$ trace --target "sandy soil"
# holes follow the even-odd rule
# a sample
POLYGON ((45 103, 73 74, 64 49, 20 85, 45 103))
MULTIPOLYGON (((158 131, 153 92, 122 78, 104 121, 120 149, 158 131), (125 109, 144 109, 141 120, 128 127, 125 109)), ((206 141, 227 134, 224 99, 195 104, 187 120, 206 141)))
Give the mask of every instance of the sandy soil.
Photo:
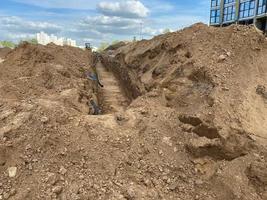
POLYGON ((266 63, 267 43, 265 37, 251 27, 243 26, 232 26, 224 28, 213 28, 200 23, 180 31, 133 43, 123 43, 103 53, 103 62, 96 67, 104 87, 99 89, 97 94, 93 94, 93 85, 86 77, 86 72, 90 71, 93 57, 92 52, 70 47, 33 45, 24 43, 4 56, 5 61, 0 65, 0 199, 21 200, 80 200, 98 199, 119 200, 139 199, 202 200, 267 200, 267 161, 266 140, 267 92, 266 87, 267 67, 266 63), (89 115, 88 102, 92 96, 97 96, 105 114, 97 116, 89 115))

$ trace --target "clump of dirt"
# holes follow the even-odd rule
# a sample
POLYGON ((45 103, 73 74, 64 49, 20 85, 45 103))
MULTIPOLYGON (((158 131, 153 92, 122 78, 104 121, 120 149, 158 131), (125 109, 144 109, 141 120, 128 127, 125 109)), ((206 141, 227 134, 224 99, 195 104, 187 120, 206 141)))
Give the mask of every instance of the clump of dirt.
POLYGON ((264 97, 267 71, 266 60, 267 46, 266 39, 251 27, 243 26, 232 26, 224 28, 213 28, 200 23, 180 31, 158 36, 152 39, 120 45, 102 54, 102 63, 98 63, 96 70, 105 88, 94 89, 95 85, 85 76, 86 72, 92 70, 92 64, 96 58, 92 52, 70 47, 61 47, 51 44, 44 46, 25 43, 8 53, 0 68, 0 199, 112 199, 184 199, 223 200, 227 199, 261 200, 266 199, 266 147, 266 118, 267 110, 264 97), (97 95, 105 110, 103 115, 88 115, 88 101, 93 95, 97 95))
POLYGON ((265 86, 259 85, 258 85, 256 90, 257 94, 262 96, 263 98, 267 99, 267 92, 265 86))

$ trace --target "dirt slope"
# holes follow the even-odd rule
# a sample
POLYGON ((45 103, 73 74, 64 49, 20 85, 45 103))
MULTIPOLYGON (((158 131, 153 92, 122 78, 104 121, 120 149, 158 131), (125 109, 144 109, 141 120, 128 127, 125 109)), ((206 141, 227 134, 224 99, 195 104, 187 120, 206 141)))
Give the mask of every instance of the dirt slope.
POLYGON ((11 50, 10 48, 0 48, 0 63, 2 63, 3 62, 5 58, 11 50))
MULTIPOLYGON (((240 157, 245 157, 255 150, 257 151, 267 145, 267 124, 266 87, 267 67, 266 63, 267 45, 265 37, 257 32, 254 27, 240 26, 232 26, 221 29, 214 28, 201 24, 197 24, 181 31, 156 37, 151 40, 131 43, 114 51, 110 58, 110 69, 120 75, 122 84, 131 86, 127 88, 138 88, 139 94, 146 94, 150 92, 155 92, 162 95, 167 107, 175 109, 182 125, 183 131, 196 134, 198 138, 191 140, 186 146, 191 155, 196 158, 204 158, 209 157, 216 160, 227 160, 233 163, 232 172, 228 171, 224 176, 231 173, 236 173, 236 169, 242 166, 244 172, 238 176, 243 178, 242 182, 255 184, 255 179, 260 178, 255 176, 252 181, 250 176, 243 176, 248 172, 249 164, 254 165, 253 160, 247 159, 240 162, 236 161, 240 157), (126 70, 128 76, 127 80, 123 79, 126 70)), ((231 197, 226 195, 221 199, 239 199, 236 194, 231 197)), ((267 198, 263 194, 265 189, 261 190, 262 199, 267 198)), ((262 170, 257 176, 265 176, 262 170)), ((254 199, 255 197, 243 197, 242 198, 254 199)), ((263 188, 266 183, 260 181, 263 188)), ((226 182, 229 177, 222 180, 226 182)), ((266 165, 265 158, 262 162, 266 165)), ((218 182, 215 177, 213 181, 218 182)), ((231 181, 236 182, 231 177, 231 181)))
POLYGON ((266 77, 267 73, 266 58, 267 48, 266 39, 251 27, 233 26, 221 29, 214 28, 201 24, 197 24, 184 30, 156 37, 151 40, 126 44, 103 55, 103 66, 97 66, 100 80, 105 86, 97 95, 107 113, 98 116, 88 115, 88 101, 92 95, 92 85, 85 75, 89 69, 93 54, 76 48, 23 44, 8 54, 0 68, 0 199, 21 200, 53 200, 104 199, 119 200, 139 199, 208 200, 263 200, 267 199, 266 122, 266 77), (124 106, 126 99, 131 101, 124 106))
POLYGON ((5 47, 4 48, 0 48, 0 58, 4 59, 8 54, 10 52, 11 52, 12 49, 5 47))
POLYGON ((266 103, 264 98, 256 93, 256 88, 260 86, 266 86, 267 69, 266 68, 266 39, 251 27, 233 26, 222 29, 218 29, 206 26, 202 24, 197 24, 192 27, 186 29, 182 31, 170 34, 159 36, 151 40, 134 43, 125 46, 119 49, 115 53, 116 57, 124 62, 123 66, 131 70, 136 74, 135 79, 140 80, 146 90, 141 92, 151 91, 155 88, 160 87, 164 93, 168 102, 168 106, 175 108, 181 112, 188 115, 197 116, 205 121, 212 121, 213 125, 222 127, 222 132, 230 132, 229 128, 240 129, 250 133, 259 140, 267 138, 267 118, 265 117, 267 113, 266 103))

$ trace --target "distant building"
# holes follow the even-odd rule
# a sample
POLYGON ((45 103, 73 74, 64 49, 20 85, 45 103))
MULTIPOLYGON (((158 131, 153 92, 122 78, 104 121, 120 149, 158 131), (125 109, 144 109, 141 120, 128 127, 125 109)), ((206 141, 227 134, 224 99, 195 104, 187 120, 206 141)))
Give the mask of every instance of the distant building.
POLYGON ((266 8, 267 0, 211 0, 210 21, 210 25, 215 26, 225 26, 229 25, 233 23, 242 24, 254 24, 260 29, 264 31, 267 31, 267 12, 266 8))
POLYGON ((77 46, 76 43, 76 41, 69 38, 64 41, 64 45, 73 46, 77 46))
POLYGON ((56 36, 52 34, 53 35, 49 35, 43 32, 39 32, 41 33, 37 33, 36 39, 37 39, 38 44, 46 45, 50 43, 53 43, 60 46, 66 45, 68 46, 72 46, 76 47, 77 45, 76 46, 76 41, 69 38, 65 39, 66 38, 59 38, 56 36))

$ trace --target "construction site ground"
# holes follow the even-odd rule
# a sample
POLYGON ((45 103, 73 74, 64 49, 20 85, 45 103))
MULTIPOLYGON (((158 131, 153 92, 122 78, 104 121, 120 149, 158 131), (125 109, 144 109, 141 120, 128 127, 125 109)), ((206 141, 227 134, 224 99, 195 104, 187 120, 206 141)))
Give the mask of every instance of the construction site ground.
POLYGON ((265 36, 252 26, 242 26, 234 25, 223 28, 214 28, 200 23, 177 32, 164 34, 149 40, 124 43, 111 47, 101 53, 102 61, 96 68, 100 81, 105 86, 94 91, 94 83, 85 75, 92 70, 94 55, 91 51, 66 46, 62 47, 51 44, 46 46, 24 43, 12 50, 0 48, 0 200, 135 200, 267 200, 267 58, 267 42, 265 36), (96 97, 102 111, 102 115, 91 115, 89 100, 96 97))

